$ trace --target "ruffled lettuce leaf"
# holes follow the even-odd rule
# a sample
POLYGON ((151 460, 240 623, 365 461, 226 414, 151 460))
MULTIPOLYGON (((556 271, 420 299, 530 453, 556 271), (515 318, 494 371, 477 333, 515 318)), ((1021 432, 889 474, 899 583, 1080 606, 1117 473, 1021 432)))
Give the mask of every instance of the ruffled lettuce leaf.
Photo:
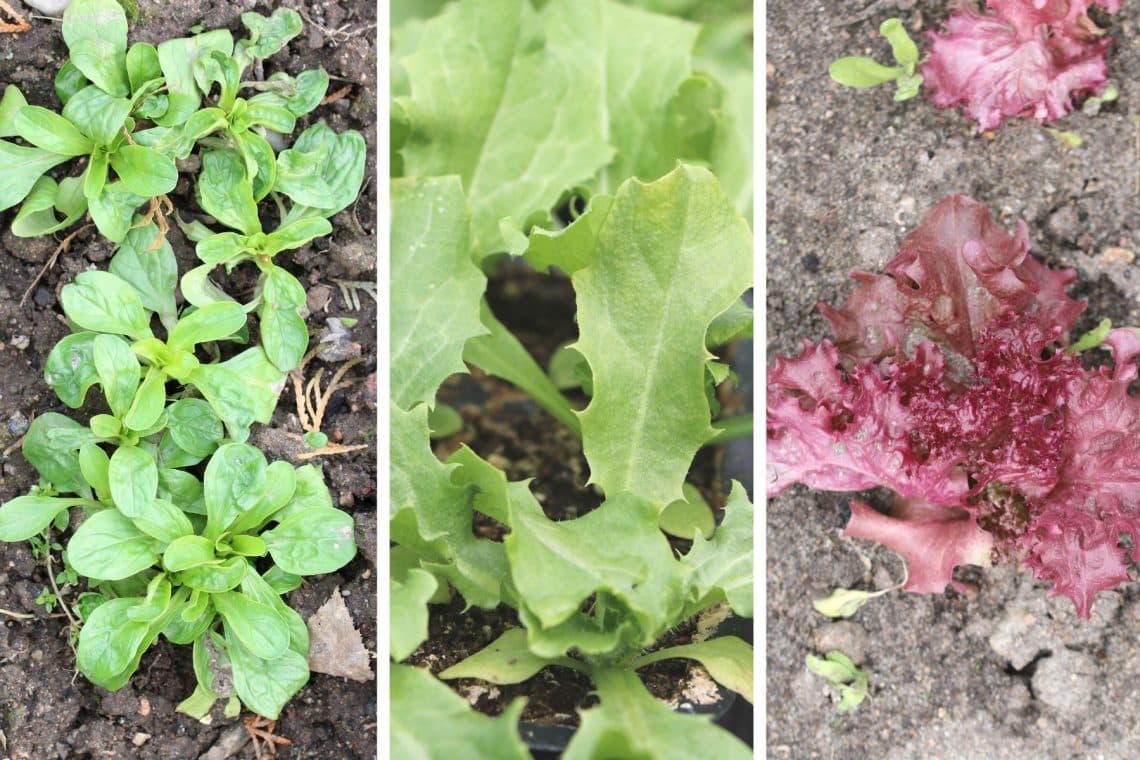
POLYGON ((975 340, 979 332, 1008 310, 1028 314, 1043 330, 1059 324, 1067 333, 1085 306, 1067 296, 1063 289, 1077 278, 1073 270, 1050 270, 1029 254, 1028 226, 1021 220, 1012 236, 993 222, 985 206, 961 194, 945 197, 923 217, 918 227, 902 242, 898 255, 885 266, 887 275, 853 272, 858 285, 840 310, 820 303, 820 311, 830 322, 838 348, 856 358, 877 359, 900 351, 911 352, 921 342, 928 340, 969 359, 976 351, 975 340))
POLYGON ((956 196, 941 202, 886 268, 894 277, 864 274, 843 310, 827 311, 841 338, 839 344, 807 342, 799 358, 777 358, 769 371, 768 416, 769 494, 776 494, 795 481, 833 490, 859 490, 886 485, 898 496, 889 514, 880 514, 862 502, 854 502, 846 535, 874 540, 899 552, 908 564, 907 590, 931 594, 953 584, 954 566, 1015 560, 1052 585, 1050 593, 1067 595, 1085 618, 1097 593, 1125 583, 1140 526, 1140 400, 1128 392, 1138 373, 1140 330, 1112 329, 1103 343, 1112 353, 1112 367, 1085 368, 1077 355, 1065 349, 1072 324, 1083 305, 1063 295, 1072 273, 1049 271, 1028 256, 1025 229, 1012 239, 993 228, 974 202, 956 196))
POLYGON ((396 287, 391 288, 391 399, 405 411, 420 402, 434 407, 436 391, 447 376, 467 370, 461 356, 468 338, 487 332, 480 321, 480 303, 487 279, 470 259, 469 213, 459 178, 453 177, 393 180, 392 187, 391 278, 396 287))
POLYGON ((964 3, 947 20, 944 33, 929 33, 930 46, 921 72, 934 104, 945 108, 961 106, 966 115, 977 122, 982 130, 995 129, 1007 117, 1028 117, 1043 123, 1055 121, 1072 110, 1074 100, 1099 91, 1107 79, 1105 56, 1111 40, 1087 18, 1089 5, 1101 5, 1111 12, 1119 11, 1119 0, 1038 0, 988 0, 985 14, 964 3))
POLYGON ((713 434, 704 384, 705 366, 711 357, 704 344, 711 322, 732 306, 751 284, 751 236, 747 224, 724 195, 715 177, 705 169, 682 165, 659 180, 648 184, 631 180, 622 185, 613 200, 591 205, 589 212, 558 234, 536 233, 534 240, 543 240, 543 265, 570 266, 576 295, 580 340, 574 345, 590 365, 595 391, 589 407, 580 414, 584 449, 592 478, 609 496, 626 490, 664 505, 682 498, 681 486, 694 454, 713 434))
MULTIPOLYGON (((567 53, 574 46, 547 44, 547 38, 570 41, 585 31, 577 23, 546 28, 527 0, 465 0, 445 8, 440 15, 424 23, 414 51, 396 62, 407 77, 410 95, 395 99, 406 119, 407 133, 401 154, 404 173, 411 176, 459 175, 471 204, 474 247, 477 256, 519 248, 518 235, 533 214, 543 220, 565 190, 589 179, 612 158, 613 150, 606 142, 600 101, 579 93, 581 60, 567 53)), ((568 6, 572 13, 585 12, 587 3, 568 6)))

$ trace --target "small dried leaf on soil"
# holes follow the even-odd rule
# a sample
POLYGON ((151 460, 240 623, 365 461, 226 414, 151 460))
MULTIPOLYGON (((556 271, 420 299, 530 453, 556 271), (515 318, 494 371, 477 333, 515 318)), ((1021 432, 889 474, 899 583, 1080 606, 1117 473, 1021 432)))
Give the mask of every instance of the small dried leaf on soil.
POLYGON ((354 625, 351 616, 337 586, 329 599, 307 622, 311 639, 308 660, 309 666, 312 671, 359 681, 365 681, 374 679, 370 664, 371 658, 363 643, 361 635, 354 625))

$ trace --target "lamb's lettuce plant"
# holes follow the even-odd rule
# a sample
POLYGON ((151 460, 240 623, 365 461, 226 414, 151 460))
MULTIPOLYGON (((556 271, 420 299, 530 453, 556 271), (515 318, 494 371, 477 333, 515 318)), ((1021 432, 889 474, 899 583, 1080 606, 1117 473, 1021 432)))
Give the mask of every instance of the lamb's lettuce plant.
POLYGON ((254 185, 243 180, 249 170, 237 154, 220 149, 203 152, 203 170, 197 187, 200 206, 217 221, 239 232, 213 233, 201 223, 185 227, 189 237, 197 242, 196 252, 203 265, 188 272, 183 279, 183 289, 191 303, 203 307, 229 298, 203 286, 212 270, 223 265, 228 272, 245 260, 253 262, 260 270, 258 294, 245 308, 257 309, 264 350, 274 365, 285 372, 298 368, 308 346, 308 336, 300 310, 305 303, 304 288, 291 273, 274 263, 274 256, 282 251, 299 248, 333 230, 328 218, 350 205, 360 190, 364 172, 365 144, 358 132, 337 134, 323 124, 315 124, 300 135, 292 147, 281 152, 272 164, 272 181, 269 189, 281 212, 279 227, 266 233, 259 218, 254 185), (292 203, 286 211, 281 195, 292 203))
POLYGON ((290 148, 273 149, 267 129, 280 141, 323 100, 329 77, 321 69, 243 82, 250 65, 278 51, 300 31, 300 15, 289 9, 241 16, 249 37, 235 42, 227 29, 163 42, 127 44, 127 17, 114 0, 73 0, 64 15, 63 35, 71 56, 54 81, 63 113, 27 104, 20 90, 10 86, 0 101, 0 135, 29 143, 0 140, 4 179, 0 211, 24 201, 11 226, 16 235, 44 235, 66 228, 88 213, 101 234, 118 244, 107 271, 83 271, 59 293, 63 311, 74 331, 51 349, 44 366, 45 381, 72 410, 101 402, 106 410, 88 416, 85 424, 51 411, 34 417, 21 449, 41 477, 36 487, 0 506, 0 541, 40 540, 46 530, 67 530, 75 506, 85 514, 65 547, 71 570, 88 581, 77 648, 78 668, 90 681, 113 691, 125 685, 159 634, 176 644, 191 644, 198 689, 178 708, 201 719, 220 698, 231 716, 244 706, 271 719, 309 678, 307 625, 281 598, 309 575, 337 570, 355 556, 353 519, 335 507, 318 468, 267 461, 261 451, 245 443, 253 423, 269 423, 286 378, 307 347, 303 286, 271 257, 332 232, 328 218, 354 202, 363 178, 364 142, 358 133, 337 134, 321 123, 312 124, 290 148), (199 219, 188 222, 207 267, 181 279, 186 306, 178 307, 178 265, 165 235, 178 164, 196 152, 201 165, 194 189, 203 212, 245 234, 235 248, 232 233, 212 234, 199 219), (253 259, 264 271, 253 303, 241 305, 209 280, 210 268, 253 259), (76 156, 87 158, 81 174, 58 179, 44 173, 76 156), (275 200, 277 229, 263 233, 259 200, 275 200), (260 332, 249 330, 248 312, 260 307, 260 332), (135 211, 150 199, 144 216, 135 211))
POLYGON ((230 339, 246 326, 246 312, 232 300, 212 303, 183 314, 168 330, 164 341, 150 330, 151 315, 137 289, 111 272, 93 271, 81 273, 62 290, 60 298, 66 317, 82 331, 70 335, 54 347, 47 360, 47 380, 71 408, 79 408, 90 386, 98 382, 109 402, 112 414, 125 430, 143 432, 155 424, 166 405, 166 385, 169 380, 195 389, 204 397, 235 439, 245 440, 252 422, 268 423, 285 382, 284 374, 270 363, 262 347, 253 346, 225 361, 213 363, 200 360, 194 349, 198 344, 230 339))
POLYGON ((917 47, 898 18, 890 18, 880 25, 879 32, 890 44, 897 66, 884 66, 873 59, 863 56, 847 56, 832 62, 829 67, 829 76, 840 84, 859 89, 873 87, 892 81, 896 83, 895 101, 901 101, 916 97, 924 77, 915 70, 920 60, 917 47))
MULTIPOLYGON (((469 605, 512 607, 523 625, 438 676, 472 677, 499 684, 520 683, 552 665, 576 668, 592 681, 602 704, 588 711, 564 756, 676 756, 700 751, 727 757, 748 756, 740 741, 696 717, 678 715, 651 697, 636 669, 667 658, 694 658, 724 685, 751 699, 751 646, 732 635, 653 650, 667 631, 696 616, 713 616, 729 607, 743 617, 752 614, 752 506, 744 489, 734 484, 719 527, 706 507, 664 522, 692 538, 692 547, 678 555, 662 530, 662 516, 671 505, 688 505, 687 472, 698 450, 718 436, 708 386, 728 378, 709 350, 751 330, 751 310, 740 301, 751 282, 751 233, 739 211, 750 209, 749 184, 734 172, 745 156, 730 151, 743 124, 728 107, 741 92, 723 86, 712 71, 735 71, 729 63, 693 58, 700 26, 610 2, 554 0, 536 11, 526 0, 449 3, 433 18, 394 29, 393 167, 400 176, 392 180, 391 296, 391 648, 397 663, 411 655, 427 636, 429 606, 458 592, 469 605), (509 482, 505 473, 464 445, 443 463, 432 452, 429 420, 442 382, 471 365, 515 383, 581 439, 592 479, 606 497, 602 505, 578 518, 556 522, 547 517, 527 481, 509 482), (575 293, 579 332, 570 369, 591 391, 586 410, 577 409, 495 314, 486 298, 487 278, 502 251, 519 254, 538 269, 569 274, 575 293), (478 537, 471 528, 477 513, 507 526, 502 542, 478 537), (550 221, 553 208, 573 196, 573 222, 561 228, 550 221), (603 84, 626 81, 620 93, 603 84), (637 75, 652 65, 653 79, 637 75)), ((449 740, 402 716, 411 710, 444 717, 472 742, 497 741, 501 756, 521 756, 516 736, 503 725, 468 713, 435 682, 402 665, 392 666, 394 747, 445 755, 449 740)), ((505 714, 517 721, 517 702, 505 714)))

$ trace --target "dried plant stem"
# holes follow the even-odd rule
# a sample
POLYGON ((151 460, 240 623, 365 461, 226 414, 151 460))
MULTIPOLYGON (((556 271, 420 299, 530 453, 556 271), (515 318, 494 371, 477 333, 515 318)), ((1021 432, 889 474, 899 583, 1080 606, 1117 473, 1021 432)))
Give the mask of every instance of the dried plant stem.
POLYGON ((296 455, 295 460, 304 461, 323 456, 328 456, 341 454, 368 448, 366 444, 347 445, 331 443, 319 449, 301 453, 296 455))
POLYGON ((55 265, 61 253, 68 251, 73 240, 79 235, 94 225, 87 223, 66 236, 61 242, 22 295, 19 305, 23 306, 35 288, 48 271, 55 265))
POLYGON ((0 0, 0 9, 12 19, 12 22, 6 22, 0 19, 0 33, 11 33, 15 34, 29 31, 31 28, 30 24, 25 20, 23 16, 4 0, 0 0))
POLYGON ((168 216, 174 213, 174 208, 172 202, 168 196, 164 194, 150 199, 148 211, 135 227, 143 227, 153 222, 158 226, 159 233, 147 248, 148 252, 156 251, 161 247, 169 230, 168 216))
POLYGON ((53 561, 50 552, 46 555, 45 562, 51 587, 61 610, 67 618, 70 626, 73 631, 78 631, 80 627, 78 620, 74 617, 57 584, 52 567, 53 561))

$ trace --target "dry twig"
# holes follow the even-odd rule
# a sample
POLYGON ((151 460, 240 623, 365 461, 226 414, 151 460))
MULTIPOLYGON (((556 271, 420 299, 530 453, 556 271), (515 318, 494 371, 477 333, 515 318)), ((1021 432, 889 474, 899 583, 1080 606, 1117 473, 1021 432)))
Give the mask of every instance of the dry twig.
POLYGON ((161 247, 169 230, 168 216, 174 213, 174 208, 172 202, 168 196, 164 194, 150 198, 148 210, 141 220, 133 227, 144 227, 153 222, 158 226, 159 233, 147 248, 148 252, 156 251, 161 247))
POLYGON ((360 301, 357 291, 362 291, 371 296, 375 302, 377 299, 377 287, 375 282, 371 281, 355 281, 341 280, 333 279, 340 290, 341 294, 347 308, 353 311, 358 311, 361 307, 360 301))
POLYGON ((347 96, 351 91, 352 85, 348 84, 329 94, 320 102, 320 105, 326 105, 337 101, 347 96))
POLYGON ((252 741, 257 760, 263 760, 277 756, 277 745, 292 746, 290 739, 274 734, 276 722, 257 715, 246 717, 243 722, 246 731, 252 741))
POLYGON ((79 235, 91 227, 92 223, 87 223, 66 236, 59 244, 53 253, 25 291, 19 303, 20 307, 24 305, 35 288, 48 271, 53 267, 62 253, 68 251, 73 240, 79 235))
POLYGON ((320 432, 327 405, 333 394, 358 382, 358 378, 344 380, 344 375, 353 367, 363 362, 363 357, 357 357, 344 362, 333 375, 327 386, 322 390, 320 386, 324 369, 318 369, 314 376, 305 384, 304 379, 305 368, 323 347, 318 345, 304 356, 298 368, 290 372, 293 385, 298 415, 302 428, 308 432, 320 432))
POLYGON ((9 16, 13 21, 7 22, 0 18, 0 33, 11 33, 16 34, 29 31, 31 27, 24 17, 15 10, 4 0, 0 0, 0 10, 9 16))
POLYGON ((331 456, 368 448, 367 444, 346 445, 333 443, 329 443, 322 447, 311 451, 301 453, 296 455, 295 459, 299 461, 305 461, 323 456, 331 456))
POLYGON ((338 44, 372 30, 376 28, 377 24, 373 23, 360 26, 352 30, 352 24, 344 24, 334 29, 326 27, 313 20, 310 14, 302 7, 298 12, 307 23, 338 44))

